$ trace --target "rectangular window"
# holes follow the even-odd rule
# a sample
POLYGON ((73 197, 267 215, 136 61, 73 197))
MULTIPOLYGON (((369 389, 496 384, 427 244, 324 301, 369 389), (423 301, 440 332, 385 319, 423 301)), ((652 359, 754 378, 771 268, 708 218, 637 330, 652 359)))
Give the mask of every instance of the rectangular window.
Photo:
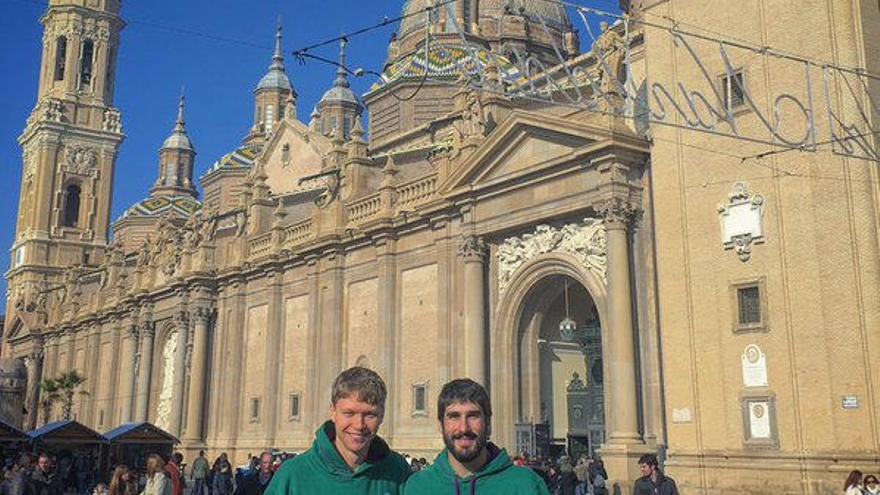
POLYGON ((722 79, 722 86, 724 101, 729 110, 735 110, 741 108, 745 103, 745 83, 744 76, 742 71, 737 71, 725 76, 722 79))
POLYGON ((62 36, 57 39, 55 57, 54 80, 57 81, 63 81, 66 65, 66 61, 67 41, 66 37, 62 36))
POLYGON ((91 85, 93 69, 94 47, 93 41, 89 40, 84 40, 82 48, 81 68, 80 75, 80 82, 82 86, 86 86, 91 85))
POLYGON ((103 410, 99 410, 99 415, 98 424, 99 426, 103 426, 104 424, 104 410, 102 409, 103 410))
POLYGON ((413 386, 413 414, 426 414, 427 390, 427 384, 417 384, 413 386))
POLYGON ((352 126, 352 121, 350 116, 345 116, 344 119, 343 133, 345 139, 348 139, 352 126))
POLYGON ((251 422, 258 422, 260 415, 260 410, 261 402, 259 398, 251 398, 250 405, 250 418, 251 422))
POLYGON ((737 293, 739 313, 739 327, 745 327, 756 326, 762 323, 761 299, 759 286, 753 285, 738 288, 737 293))
POLYGON ((290 394, 289 400, 290 408, 290 418, 295 420, 300 418, 300 398, 299 394, 293 393, 295 394, 290 394))

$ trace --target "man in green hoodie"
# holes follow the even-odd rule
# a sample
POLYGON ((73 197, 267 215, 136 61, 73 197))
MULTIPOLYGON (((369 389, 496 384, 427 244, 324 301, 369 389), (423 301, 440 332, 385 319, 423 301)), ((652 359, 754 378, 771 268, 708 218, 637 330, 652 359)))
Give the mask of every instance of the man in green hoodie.
POLYGON ((333 387, 329 421, 325 422, 317 431, 313 445, 306 453, 283 463, 263 495, 398 495, 410 471, 405 461, 399 454, 392 452, 384 440, 376 435, 383 419, 386 394, 386 385, 374 371, 360 367, 354 367, 343 372, 336 378, 333 387))
POLYGON ((433 465, 414 474, 407 482, 404 489, 404 495, 549 495, 547 487, 541 478, 530 469, 514 466, 506 451, 489 442, 491 431, 491 407, 488 395, 481 385, 469 379, 456 379, 444 386, 438 399, 438 419, 446 448, 438 455, 433 465))

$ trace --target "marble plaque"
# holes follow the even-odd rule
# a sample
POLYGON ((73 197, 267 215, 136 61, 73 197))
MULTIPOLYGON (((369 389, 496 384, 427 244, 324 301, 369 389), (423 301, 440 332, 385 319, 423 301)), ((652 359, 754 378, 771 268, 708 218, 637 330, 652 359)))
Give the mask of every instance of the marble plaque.
POLYGON ((673 411, 673 423, 681 424, 686 423, 692 423, 692 412, 690 408, 674 408, 673 411))
POLYGON ((742 363, 743 383, 746 388, 764 387, 768 387, 768 378, 766 357, 762 350, 756 345, 749 345, 745 350, 741 357, 742 363))
POLYGON ((750 439, 772 439, 770 415, 770 405, 769 401, 750 401, 748 404, 749 409, 750 435, 750 439))

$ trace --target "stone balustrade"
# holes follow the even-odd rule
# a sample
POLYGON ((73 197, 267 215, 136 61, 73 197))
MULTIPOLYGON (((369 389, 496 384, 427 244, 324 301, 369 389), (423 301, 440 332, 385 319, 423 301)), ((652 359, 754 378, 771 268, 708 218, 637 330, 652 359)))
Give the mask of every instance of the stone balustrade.
POLYGON ((420 205, 432 199, 436 196, 437 174, 436 173, 402 184, 397 188, 398 194, 398 205, 399 209, 409 209, 420 205))
POLYGON ((348 220, 354 224, 361 224, 378 217, 381 211, 381 199, 379 194, 373 194, 355 202, 347 206, 348 220))

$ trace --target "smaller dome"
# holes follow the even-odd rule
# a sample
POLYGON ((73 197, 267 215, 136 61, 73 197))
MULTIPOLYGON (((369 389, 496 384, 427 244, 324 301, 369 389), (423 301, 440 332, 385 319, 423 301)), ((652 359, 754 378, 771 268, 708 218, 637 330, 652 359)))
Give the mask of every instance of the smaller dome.
POLYGON ((174 133, 167 138, 164 142, 162 148, 164 149, 169 148, 190 150, 194 149, 189 137, 185 134, 174 133))
POLYGON ((202 208, 202 203, 191 196, 158 196, 148 198, 138 203, 131 207, 123 214, 122 218, 131 218, 135 217, 144 218, 152 218, 161 216, 169 212, 180 218, 188 218, 202 208))
POLYGON ((341 102, 359 105, 360 104, 358 98, 350 87, 335 86, 325 92, 321 99, 321 103, 334 102, 341 102))
POLYGON ((269 89, 282 89, 292 91, 293 89, 288 76, 283 70, 284 69, 278 70, 272 69, 261 79, 256 89, 258 90, 269 89))

